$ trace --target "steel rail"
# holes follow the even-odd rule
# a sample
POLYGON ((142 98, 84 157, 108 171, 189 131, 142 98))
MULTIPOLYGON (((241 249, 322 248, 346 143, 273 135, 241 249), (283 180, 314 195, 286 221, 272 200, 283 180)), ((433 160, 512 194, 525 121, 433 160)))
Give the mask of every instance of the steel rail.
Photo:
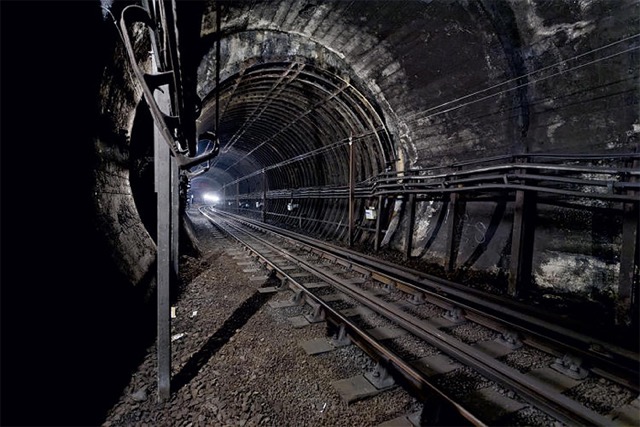
POLYGON ((632 381, 638 379, 640 370, 638 353, 561 326, 559 318, 544 319, 535 315, 527 305, 482 292, 447 280, 406 268, 401 268, 391 263, 344 248, 338 248, 315 239, 225 212, 225 214, 254 228, 267 230, 300 241, 309 246, 330 253, 335 257, 342 260, 342 265, 361 264, 363 274, 371 274, 372 278, 387 284, 397 284, 411 292, 422 292, 439 301, 442 307, 450 308, 456 306, 463 308, 467 313, 486 318, 493 322, 505 324, 524 335, 528 343, 542 343, 545 347, 549 345, 558 346, 568 352, 580 356, 595 365, 604 366, 598 372, 613 372, 616 377, 633 378, 623 384, 637 391, 640 390, 638 383, 632 381))
MULTIPOLYGON (((411 389, 422 397, 426 397, 425 390, 428 390, 442 399, 454 408, 463 417, 475 426, 486 427, 486 424, 476 417, 468 410, 437 387, 433 385, 423 373, 405 361, 391 350, 387 348, 365 331, 329 305, 319 297, 315 295, 301 283, 281 269, 267 257, 262 254, 249 243, 238 236, 227 231, 228 234, 250 250, 264 262, 276 270, 281 278, 285 279, 287 284, 303 292, 306 298, 310 299, 316 304, 321 306, 325 313, 336 326, 343 325, 348 333, 350 339, 377 361, 383 360, 387 367, 402 375, 408 381, 411 389)), ((293 262, 298 266, 317 276, 321 271, 312 267, 290 252, 266 240, 253 236, 254 240, 276 252, 286 260, 293 262)), ((200 212, 206 217, 215 222, 215 219, 201 207, 200 212)), ((234 226, 226 223, 237 231, 245 232, 234 226)))
POLYGON ((539 380, 527 377, 516 370, 501 363, 496 363, 494 358, 471 346, 446 335, 436 327, 418 319, 400 310, 392 304, 387 303, 376 297, 346 286, 334 275, 317 270, 317 274, 324 280, 329 282, 342 292, 350 296, 366 306, 393 321, 404 329, 419 337, 454 358, 478 371, 489 378, 505 385, 530 401, 534 402, 535 406, 542 408, 557 418, 569 424, 576 423, 583 425, 605 426, 609 420, 554 390, 550 386, 539 380))
MULTIPOLYGON (((364 305, 394 322, 404 329, 410 332, 463 363, 473 368, 485 376, 506 386, 558 419, 569 424, 605 426, 610 420, 556 391, 549 385, 538 379, 527 377, 515 369, 498 362, 491 356, 440 331, 437 327, 398 309, 396 305, 388 303, 361 289, 347 284, 335 274, 324 271, 309 264, 292 253, 255 236, 251 236, 255 239, 275 250, 279 249, 291 261, 301 268, 329 283, 337 289, 364 305)), ((288 236, 286 239, 298 246, 307 246, 305 241, 299 241, 288 236)), ((395 364, 395 360, 390 359, 389 361, 395 364)))

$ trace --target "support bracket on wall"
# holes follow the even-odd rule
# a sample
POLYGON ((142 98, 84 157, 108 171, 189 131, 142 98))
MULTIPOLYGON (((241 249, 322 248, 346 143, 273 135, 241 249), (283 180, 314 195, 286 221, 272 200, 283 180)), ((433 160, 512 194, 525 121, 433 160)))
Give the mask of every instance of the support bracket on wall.
MULTIPOLYGON (((219 153, 219 140, 213 132, 208 132, 199 136, 198 140, 208 139, 212 142, 207 150, 199 155, 195 155, 195 144, 191 143, 193 139, 190 135, 186 135, 183 131, 185 127, 185 119, 181 115, 180 107, 176 101, 176 93, 180 88, 176 71, 165 69, 155 73, 147 73, 143 72, 136 58, 131 38, 130 30, 134 24, 139 23, 145 24, 149 29, 152 40, 155 40, 155 33, 158 26, 145 8, 135 5, 130 5, 123 10, 120 21, 120 26, 125 47, 134 72, 142 88, 144 98, 148 105, 155 124, 168 146, 180 169, 187 169, 212 159, 219 153), (166 113, 161 110, 154 97, 154 92, 163 86, 167 86, 174 96, 170 97, 173 101, 171 110, 175 110, 177 114, 166 113)), ((170 46, 169 50, 175 51, 176 46, 170 46)), ((166 64, 159 64, 166 68, 166 64)), ((178 57, 174 52, 173 57, 178 57)))

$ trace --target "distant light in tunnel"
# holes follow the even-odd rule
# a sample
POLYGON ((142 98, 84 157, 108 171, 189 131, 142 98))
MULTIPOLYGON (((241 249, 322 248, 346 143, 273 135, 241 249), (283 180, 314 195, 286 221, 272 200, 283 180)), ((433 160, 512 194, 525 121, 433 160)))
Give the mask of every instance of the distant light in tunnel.
POLYGON ((203 197, 203 199, 206 203, 217 204, 219 201, 220 203, 220 198, 218 194, 214 193, 204 193, 202 197, 203 197))

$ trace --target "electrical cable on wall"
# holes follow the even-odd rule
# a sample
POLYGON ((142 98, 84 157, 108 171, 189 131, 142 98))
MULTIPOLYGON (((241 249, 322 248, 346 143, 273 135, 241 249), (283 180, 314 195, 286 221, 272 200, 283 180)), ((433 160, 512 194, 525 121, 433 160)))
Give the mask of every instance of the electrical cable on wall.
POLYGON ((412 123, 434 117, 463 107, 469 105, 486 100, 491 98, 548 79, 590 65, 636 50, 640 49, 640 46, 635 46, 631 48, 575 66, 566 70, 563 70, 541 78, 537 79, 485 96, 481 98, 458 105, 435 113, 422 116, 423 114, 488 91, 504 85, 558 66, 568 62, 626 41, 640 37, 640 34, 634 35, 570 58, 517 77, 502 82, 492 86, 463 96, 446 102, 414 114, 410 116, 406 123, 412 123))

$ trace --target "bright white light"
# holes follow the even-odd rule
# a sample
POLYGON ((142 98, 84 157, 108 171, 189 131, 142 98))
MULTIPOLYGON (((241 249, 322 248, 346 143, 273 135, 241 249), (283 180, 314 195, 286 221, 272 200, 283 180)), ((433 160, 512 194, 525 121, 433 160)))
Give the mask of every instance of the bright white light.
POLYGON ((220 198, 218 194, 214 193, 205 193, 203 196, 203 200, 208 203, 216 204, 217 203, 220 201, 220 198))

